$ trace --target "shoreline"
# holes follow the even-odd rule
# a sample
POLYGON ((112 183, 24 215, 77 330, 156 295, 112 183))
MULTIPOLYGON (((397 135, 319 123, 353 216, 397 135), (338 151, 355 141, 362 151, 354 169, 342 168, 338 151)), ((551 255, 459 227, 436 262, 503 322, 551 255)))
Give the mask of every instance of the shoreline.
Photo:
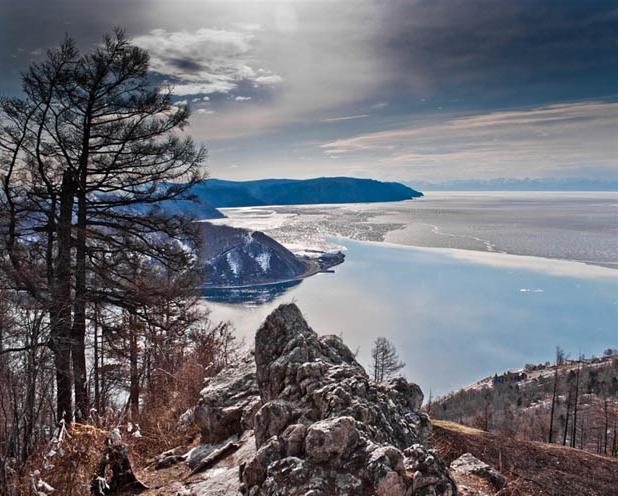
POLYGON ((452 248, 411 245, 384 241, 358 240, 344 237, 328 236, 327 239, 338 241, 361 243, 397 249, 420 251, 445 255, 457 260, 484 265, 488 265, 496 268, 529 270, 557 276, 618 278, 618 267, 614 268, 598 264, 563 258, 554 258, 531 255, 523 255, 505 252, 495 252, 462 248, 452 248))
MULTIPOLYGON (((301 281, 312 276, 322 273, 330 273, 332 268, 342 264, 345 260, 344 256, 342 256, 335 261, 337 262, 327 265, 320 264, 319 258, 299 257, 303 259, 304 262, 310 264, 310 267, 303 273, 295 277, 291 278, 273 281, 243 285, 227 286, 217 286, 205 284, 201 285, 200 289, 209 290, 207 289, 222 290, 245 289, 249 288, 264 287, 301 281)), ((309 251, 316 251, 314 250, 306 250, 309 251)), ((334 256, 337 254, 331 254, 334 256)))

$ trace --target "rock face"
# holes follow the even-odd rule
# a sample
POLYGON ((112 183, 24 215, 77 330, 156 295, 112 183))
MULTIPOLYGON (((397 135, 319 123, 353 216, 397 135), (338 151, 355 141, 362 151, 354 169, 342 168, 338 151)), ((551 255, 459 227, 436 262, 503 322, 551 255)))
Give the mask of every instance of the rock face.
POLYGON ((399 377, 382 384, 374 383, 339 337, 318 336, 308 325, 297 307, 291 304, 279 306, 266 320, 256 334, 254 356, 248 355, 239 364, 211 379, 202 392, 199 405, 195 408, 194 418, 208 444, 221 443, 225 440, 241 438, 241 443, 255 445, 255 449, 240 461, 240 493, 250 496, 455 496, 457 491, 445 465, 434 451, 428 448, 426 436, 431 428, 429 418, 420 411, 423 396, 419 387, 399 377))
POLYGON ((251 355, 247 355, 231 366, 226 368, 216 376, 208 380, 200 395, 200 400, 193 413, 193 420, 201 430, 202 438, 208 445, 217 445, 232 436, 239 435, 245 431, 253 429, 253 417, 261 405, 261 401, 257 385, 254 360, 251 355))

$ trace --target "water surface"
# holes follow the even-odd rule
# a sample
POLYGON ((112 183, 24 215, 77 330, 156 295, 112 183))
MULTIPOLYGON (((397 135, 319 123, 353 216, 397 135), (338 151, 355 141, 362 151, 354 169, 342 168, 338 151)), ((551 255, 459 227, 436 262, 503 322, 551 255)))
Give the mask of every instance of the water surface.
POLYGON ((262 230, 295 251, 306 249, 346 249, 346 261, 331 274, 322 274, 292 285, 274 285, 232 294, 211 294, 214 317, 231 320, 250 343, 259 324, 274 307, 283 302, 296 301, 317 332, 342 334, 349 347, 359 350, 359 359, 367 366, 373 340, 380 335, 393 340, 406 364, 406 377, 419 383, 426 393, 442 394, 499 371, 551 359, 558 344, 573 355, 599 353, 618 344, 618 193, 485 192, 459 193, 428 193, 425 198, 403 203, 261 207, 224 210, 229 218, 218 222, 262 230))
POLYGON ((291 287, 277 288, 273 297, 243 304, 210 303, 214 318, 233 321, 240 335, 251 341, 255 330, 271 310, 283 302, 297 302, 313 329, 319 332, 340 334, 352 349, 358 348, 360 361, 367 366, 372 343, 377 336, 385 336, 392 340, 406 364, 405 376, 421 385, 425 393, 442 394, 496 372, 550 359, 557 344, 572 353, 599 353, 609 347, 618 347, 618 270, 578 263, 502 255, 482 254, 461 250, 433 250, 329 238, 329 243, 343 246, 346 250, 346 262, 336 268, 335 274, 320 274, 291 287))

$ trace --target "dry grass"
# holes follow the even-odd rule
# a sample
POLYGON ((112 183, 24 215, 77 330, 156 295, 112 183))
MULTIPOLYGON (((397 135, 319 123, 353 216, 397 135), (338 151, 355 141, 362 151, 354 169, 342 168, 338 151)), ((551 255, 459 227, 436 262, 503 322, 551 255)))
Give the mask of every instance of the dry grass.
POLYGON ((68 429, 68 435, 62 443, 62 449, 54 456, 50 458, 51 466, 45 469, 44 456, 49 450, 48 446, 44 447, 31 457, 24 471, 26 475, 21 482, 20 494, 30 495, 28 476, 36 470, 40 471, 43 480, 55 488, 54 494, 59 494, 65 496, 81 496, 90 494, 90 485, 101 457, 102 451, 108 432, 90 425, 75 423, 68 429))
POLYGON ((593 454, 580 450, 542 443, 518 440, 510 437, 500 436, 446 421, 433 421, 434 429, 432 439, 434 445, 448 464, 466 451, 496 468, 510 479, 509 490, 503 494, 513 496, 618 496, 618 460, 593 454))

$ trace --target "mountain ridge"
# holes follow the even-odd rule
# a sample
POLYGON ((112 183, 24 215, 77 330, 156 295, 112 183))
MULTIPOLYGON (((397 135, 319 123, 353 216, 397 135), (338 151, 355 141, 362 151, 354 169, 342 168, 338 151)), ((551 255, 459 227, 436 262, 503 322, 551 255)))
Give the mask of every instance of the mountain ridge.
POLYGON ((235 181, 212 178, 202 181, 193 187, 191 193, 216 208, 224 208, 275 205, 354 203, 402 201, 420 197, 424 194, 401 183, 393 182, 383 182, 378 180, 337 176, 339 177, 322 177, 307 179, 269 179, 245 181, 235 181))

